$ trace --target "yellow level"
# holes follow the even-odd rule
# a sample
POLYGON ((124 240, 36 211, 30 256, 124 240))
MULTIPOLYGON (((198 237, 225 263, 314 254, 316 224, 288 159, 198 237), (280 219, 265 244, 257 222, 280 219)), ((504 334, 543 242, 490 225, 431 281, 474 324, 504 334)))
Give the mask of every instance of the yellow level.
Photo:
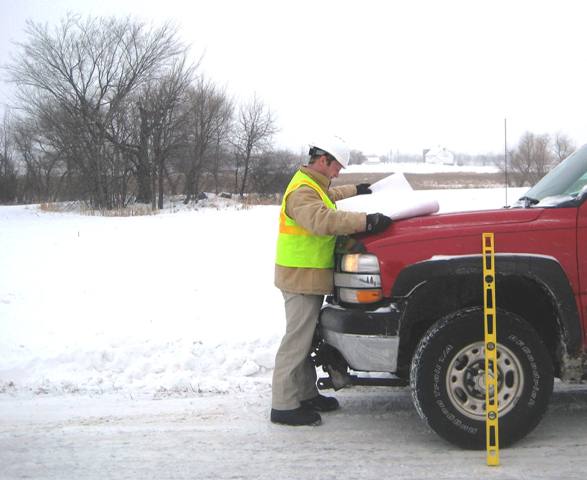
POLYGON ((496 328, 495 270, 494 261, 494 233, 483 233, 483 245, 482 249, 483 263, 484 309, 484 330, 485 364, 486 412, 486 430, 487 464, 491 466, 499 466, 498 403, 497 343, 496 328))

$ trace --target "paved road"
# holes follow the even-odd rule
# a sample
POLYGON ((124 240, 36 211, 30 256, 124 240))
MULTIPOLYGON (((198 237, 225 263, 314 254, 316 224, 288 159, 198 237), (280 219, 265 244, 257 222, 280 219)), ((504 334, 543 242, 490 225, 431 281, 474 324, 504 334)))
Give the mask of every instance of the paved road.
POLYGON ((269 392, 255 392, 232 395, 166 399, 134 398, 125 395, 88 397, 73 396, 17 398, 0 395, 0 478, 4 480, 19 479, 272 479, 425 479, 587 479, 587 386, 570 388, 558 387, 546 418, 530 436, 509 449, 501 451, 501 467, 486 467, 484 452, 462 451, 446 443, 425 427, 413 409, 407 389, 355 389, 337 393, 343 409, 325 416, 323 426, 291 428, 273 425, 267 421, 269 392))

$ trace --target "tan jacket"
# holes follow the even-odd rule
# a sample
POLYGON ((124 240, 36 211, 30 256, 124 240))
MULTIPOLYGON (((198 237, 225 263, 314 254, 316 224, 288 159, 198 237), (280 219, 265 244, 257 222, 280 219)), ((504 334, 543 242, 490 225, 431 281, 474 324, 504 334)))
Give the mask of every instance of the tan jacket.
MULTIPOLYGON (((286 214, 304 228, 317 235, 343 235, 364 232, 366 228, 366 213, 346 212, 330 209, 325 205, 317 192, 310 187, 303 185, 288 195, 286 202, 286 214)), ((333 271, 329 269, 295 268, 275 265, 275 285, 284 292, 306 294, 319 294, 324 295, 332 293, 333 287, 333 271)), ((306 167, 301 167, 301 171, 314 179, 327 193, 331 200, 336 201, 356 195, 356 185, 351 185, 329 188, 330 182, 327 177, 306 167)))

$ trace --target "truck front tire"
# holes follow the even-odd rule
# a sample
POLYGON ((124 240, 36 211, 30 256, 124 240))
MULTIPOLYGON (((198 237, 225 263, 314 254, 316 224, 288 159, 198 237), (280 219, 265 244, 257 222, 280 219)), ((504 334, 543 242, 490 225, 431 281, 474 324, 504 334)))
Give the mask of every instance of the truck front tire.
MULTIPOLYGON (((474 308, 455 312, 439 320, 426 333, 421 340, 412 359, 410 379, 414 404, 419 414, 436 433, 453 444, 470 449, 483 449, 486 445, 485 422, 485 378, 483 328, 483 309, 474 308)), ((498 346, 497 357, 498 371, 499 446, 507 446, 524 437, 539 423, 547 408, 553 388, 553 367, 548 351, 536 333, 525 320, 510 312, 498 310, 496 327, 498 346)))

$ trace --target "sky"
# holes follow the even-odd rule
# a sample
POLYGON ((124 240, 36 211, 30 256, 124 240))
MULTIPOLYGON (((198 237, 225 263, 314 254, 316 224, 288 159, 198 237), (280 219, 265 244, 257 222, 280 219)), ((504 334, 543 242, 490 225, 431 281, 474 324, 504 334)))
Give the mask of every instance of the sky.
MULTIPOLYGON (((524 132, 566 134, 580 147, 587 138, 587 125, 582 116, 587 109, 587 64, 584 60, 584 8, 581 1, 495 1, 457 0, 364 1, 296 0, 271 1, 189 0, 0 0, 0 63, 5 64, 18 50, 12 42, 24 40, 25 19, 55 25, 68 11, 90 15, 131 16, 157 24, 169 20, 174 21, 194 60, 201 59, 200 71, 242 102, 257 94, 273 112, 279 129, 275 144, 297 151, 316 139, 332 133, 342 136, 351 147, 369 155, 420 153, 426 148, 441 146, 456 152, 473 153, 503 152, 505 141, 504 122, 507 118, 507 143, 512 147, 524 132)), ((0 83, 0 104, 10 104, 10 87, 0 83)))

